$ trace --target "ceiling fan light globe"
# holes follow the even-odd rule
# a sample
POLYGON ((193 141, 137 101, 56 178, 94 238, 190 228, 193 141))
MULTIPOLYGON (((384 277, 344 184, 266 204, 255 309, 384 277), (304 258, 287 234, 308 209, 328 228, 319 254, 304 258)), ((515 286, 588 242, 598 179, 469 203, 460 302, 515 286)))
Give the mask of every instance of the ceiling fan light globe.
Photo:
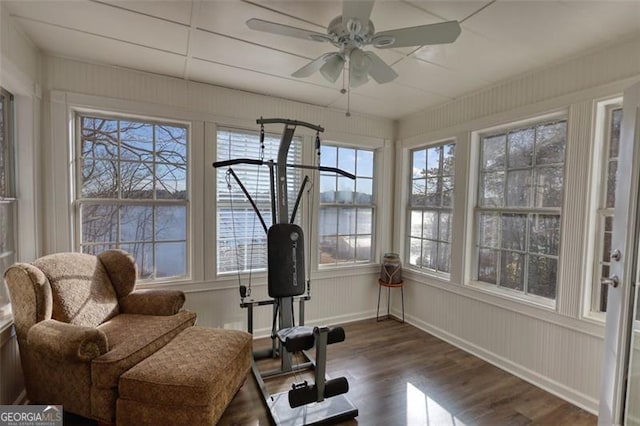
POLYGON ((365 84, 369 81, 369 76, 365 73, 363 74, 350 74, 349 79, 349 86, 353 88, 355 88, 361 86, 365 84))
POLYGON ((343 57, 339 55, 334 55, 326 60, 324 64, 320 69, 321 75, 326 79, 331 82, 336 82, 342 71, 343 70, 345 61, 343 57))
POLYGON ((368 70, 372 62, 370 58, 360 49, 353 49, 350 54, 349 59, 349 82, 351 87, 357 87, 364 84, 368 81, 368 70))
POLYGON ((351 69, 362 70, 366 72, 371 63, 371 59, 360 49, 353 49, 350 55, 350 65, 351 69))

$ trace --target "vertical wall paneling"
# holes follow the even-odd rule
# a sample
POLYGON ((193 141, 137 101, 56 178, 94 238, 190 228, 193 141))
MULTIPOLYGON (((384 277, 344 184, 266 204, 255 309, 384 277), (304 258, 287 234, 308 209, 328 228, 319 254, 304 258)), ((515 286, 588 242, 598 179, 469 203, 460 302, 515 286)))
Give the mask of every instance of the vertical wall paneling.
POLYGON ((536 103, 613 82, 636 77, 640 74, 640 38, 635 38, 626 42, 587 54, 510 80, 462 97, 446 104, 414 114, 401 119, 399 127, 399 138, 404 139, 408 137, 449 127, 520 108, 536 103))
MULTIPOLYGON (((398 153, 396 191, 403 191, 409 170, 408 149, 420 144, 452 137, 457 137, 454 221, 454 240, 471 241, 472 208, 462 208, 462 220, 456 213, 460 207, 457 203, 471 202, 475 184, 473 164, 473 132, 564 110, 568 112, 568 137, 566 150, 565 185, 561 247, 561 253, 556 310, 519 302, 467 285, 472 267, 464 258, 464 248, 458 256, 452 255, 451 284, 416 274, 409 274, 405 282, 405 297, 407 317, 410 322, 444 339, 593 412, 597 412, 603 346, 603 324, 583 320, 580 313, 587 270, 584 254, 587 249, 590 169, 593 145, 593 100, 614 95, 640 77, 640 37, 540 70, 535 71, 444 104, 400 119, 398 153), (459 165, 467 169, 460 172, 459 165)), ((394 225, 394 238, 402 248, 406 237, 405 223, 394 225)), ((406 202, 395 209, 405 215, 406 202)))
MULTIPOLYGON (((18 238, 17 245, 17 258, 21 261, 29 261, 41 253, 41 199, 39 178, 41 179, 39 158, 40 146, 41 111, 40 74, 40 52, 10 17, 4 3, 0 2, 0 85, 14 95, 16 148, 16 190, 18 201, 18 219, 16 225, 18 238)), ((17 342, 13 326, 9 326, 0 330, 0 404, 5 405, 23 402, 24 389, 17 342)))
POLYGON ((70 181, 72 148, 69 134, 73 122, 66 107, 66 95, 60 92, 51 94, 48 99, 49 103, 47 108, 49 127, 43 142, 43 176, 47 177, 45 181, 47 186, 44 191, 47 223, 46 232, 45 253, 51 253, 72 250, 73 242, 71 232, 72 215, 74 207, 70 200, 70 190, 76 179, 70 181))
POLYGON ((600 338, 574 331, 541 319, 536 319, 481 302, 472 298, 465 297, 411 280, 405 280, 405 299, 407 319, 418 327, 486 360, 491 363, 566 399, 592 412, 596 412, 602 351, 600 338))
POLYGON ((141 72, 71 60, 47 55, 44 59, 47 89, 113 98, 133 100, 152 104, 169 105, 181 110, 215 115, 218 123, 227 124, 226 119, 234 121, 244 119, 247 126, 255 126, 255 119, 260 116, 290 118, 313 123, 319 123, 328 130, 341 133, 391 139, 393 135, 393 122, 389 119, 354 114, 348 118, 342 111, 215 86, 141 72))
POLYGON ((395 149, 395 156, 394 169, 395 181, 393 186, 395 194, 394 198, 395 202, 394 208, 395 212, 394 214, 395 220, 393 224, 393 243, 394 251, 404 255, 405 239, 407 234, 406 227, 406 211, 409 199, 407 189, 409 185, 408 176, 403 173, 399 173, 396 171, 409 170, 410 164, 409 151, 400 144, 396 142, 395 149))
POLYGON ((582 288, 589 265, 584 264, 582 260, 587 235, 590 170, 593 140, 592 129, 593 101, 586 101, 572 105, 569 111, 567 132, 568 136, 565 153, 564 198, 562 225, 562 235, 560 248, 562 255, 558 273, 559 277, 558 281, 557 310, 561 314, 577 318, 580 313, 582 288))
POLYGON ((467 229, 466 224, 467 221, 466 214, 468 207, 467 203, 471 202, 466 195, 470 192, 468 188, 470 170, 468 166, 471 146, 469 132, 460 132, 452 136, 455 143, 454 182, 453 215, 451 229, 452 236, 451 253, 451 268, 450 277, 452 283, 460 283, 464 282, 464 270, 466 262, 465 253, 465 240, 471 235, 472 229, 467 229))
MULTIPOLYGON (((199 184, 197 185, 190 185, 189 202, 189 225, 192 242, 189 254, 189 259, 191 266, 191 279, 195 281, 203 281, 205 278, 206 263, 210 261, 209 259, 204 259, 201 253, 211 253, 204 250, 207 239, 210 239, 207 223, 202 216, 205 209, 206 191, 206 185, 199 184)), ((206 162, 206 145, 211 142, 206 139, 205 128, 205 123, 201 121, 190 121, 189 172, 189 182, 203 181, 210 176, 206 173, 212 168, 211 163, 206 162)))
MULTIPOLYGON (((204 122, 204 171, 203 178, 204 184, 200 195, 204 198, 204 212, 215 212, 216 205, 215 198, 212 194, 216 194, 216 170, 211 166, 216 159, 217 142, 216 144, 217 128, 216 123, 204 122)), ((203 249, 207 256, 204 262, 204 280, 211 280, 215 279, 217 259, 215 256, 216 238, 216 217, 212 216, 204 219, 203 229, 204 235, 203 249)))
POLYGON ((376 243, 380 251, 372 253, 376 261, 386 252, 390 252, 394 251, 392 237, 393 225, 396 221, 394 207, 399 199, 396 192, 393 188, 394 182, 394 174, 392 171, 394 167, 395 155, 395 145, 393 141, 385 139, 384 146, 376 151, 376 174, 375 178, 383 181, 376 184, 377 191, 376 230, 376 243))
MULTIPOLYGON (((377 299, 377 274, 372 273, 323 279, 311 279, 311 300, 305 304, 305 322, 310 325, 332 325, 374 317, 377 299)), ((223 288, 192 290, 186 290, 187 301, 184 307, 198 313, 198 325, 212 327, 236 328, 246 330, 247 322, 247 311, 241 307, 237 281, 229 281, 227 286, 223 288)), ((271 329, 271 307, 266 306, 254 308, 254 334, 259 337, 269 336, 271 329)), ((267 298, 265 283, 254 279, 252 286, 252 297, 257 300, 267 298)), ((298 306, 295 304, 296 318, 298 306)), ((245 279, 242 283, 247 284, 245 279)))
POLYGON ((3 71, 0 75, 0 84, 2 84, 8 70, 23 81, 32 83, 39 81, 39 73, 40 67, 39 54, 38 50, 29 39, 10 17, 9 13, 0 1, 0 67, 3 71))

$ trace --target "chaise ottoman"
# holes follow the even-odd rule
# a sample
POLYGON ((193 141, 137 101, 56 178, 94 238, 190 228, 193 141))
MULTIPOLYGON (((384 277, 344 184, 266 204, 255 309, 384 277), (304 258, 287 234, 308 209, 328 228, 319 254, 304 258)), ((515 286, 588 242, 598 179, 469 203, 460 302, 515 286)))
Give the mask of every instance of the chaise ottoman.
POLYGON ((215 425, 232 399, 243 383, 251 367, 252 353, 252 338, 250 334, 236 330, 191 327, 186 329, 164 347, 127 371, 119 378, 119 397, 116 408, 116 421, 118 426, 149 425, 215 425))

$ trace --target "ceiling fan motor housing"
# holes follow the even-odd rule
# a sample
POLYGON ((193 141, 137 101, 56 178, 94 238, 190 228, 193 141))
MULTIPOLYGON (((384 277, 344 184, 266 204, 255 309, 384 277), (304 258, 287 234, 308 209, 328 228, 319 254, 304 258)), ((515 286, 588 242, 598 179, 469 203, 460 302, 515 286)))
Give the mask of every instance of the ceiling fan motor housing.
POLYGON ((364 45, 368 43, 375 32, 375 28, 371 20, 368 20, 367 24, 363 25, 358 19, 349 19, 345 25, 343 22, 342 14, 333 19, 330 23, 326 31, 333 40, 332 42, 335 46, 345 50, 356 47, 360 48, 364 45))

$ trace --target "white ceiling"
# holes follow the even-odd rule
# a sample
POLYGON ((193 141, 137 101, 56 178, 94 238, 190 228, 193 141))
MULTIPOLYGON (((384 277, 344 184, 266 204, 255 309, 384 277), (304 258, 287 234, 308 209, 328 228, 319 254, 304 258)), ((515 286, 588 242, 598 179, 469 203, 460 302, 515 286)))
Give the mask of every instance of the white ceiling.
MULTIPOLYGON (((290 74, 321 54, 335 49, 331 45, 248 30, 245 22, 253 17, 322 32, 331 19, 341 14, 342 2, 335 0, 65 0, 16 1, 0 0, 7 6, 11 15, 40 49, 58 55, 141 70, 334 108, 347 109, 347 96, 340 93, 342 78, 332 85, 318 74, 306 79, 294 79, 290 74)), ((640 34, 640 0, 626 1, 460 1, 380 0, 375 3, 371 18, 377 31, 454 20, 461 21, 462 32, 455 44, 383 50, 376 51, 400 76, 392 82, 380 85, 372 81, 351 91, 350 111, 395 119, 431 106, 443 103, 507 78, 555 63, 592 49, 596 49, 640 34)))

